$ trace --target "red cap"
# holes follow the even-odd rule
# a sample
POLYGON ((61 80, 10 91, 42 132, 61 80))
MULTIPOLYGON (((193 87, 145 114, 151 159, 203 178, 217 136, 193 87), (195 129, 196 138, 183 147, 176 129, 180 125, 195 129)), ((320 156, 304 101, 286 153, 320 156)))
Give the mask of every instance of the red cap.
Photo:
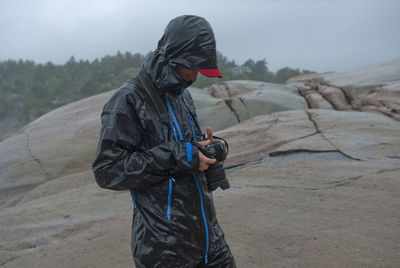
POLYGON ((205 76, 210 77, 217 77, 222 78, 222 75, 219 69, 217 68, 215 69, 198 69, 199 72, 205 76))

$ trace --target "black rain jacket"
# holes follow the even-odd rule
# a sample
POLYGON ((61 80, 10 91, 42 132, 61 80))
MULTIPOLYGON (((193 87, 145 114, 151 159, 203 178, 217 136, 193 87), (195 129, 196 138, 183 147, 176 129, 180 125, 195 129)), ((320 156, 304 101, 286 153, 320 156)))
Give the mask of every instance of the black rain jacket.
POLYGON ((194 104, 189 92, 185 88, 191 84, 183 81, 177 73, 175 68, 194 69, 202 69, 217 68, 215 39, 211 27, 207 21, 198 16, 180 16, 171 21, 167 26, 157 48, 137 76, 130 79, 120 87, 104 107, 101 116, 102 124, 97 152, 92 166, 98 185, 104 188, 116 190, 130 190, 134 205, 132 231, 132 253, 137 267, 195 267, 200 264, 214 263, 212 267, 233 267, 233 258, 225 241, 223 232, 216 218, 212 194, 207 188, 205 173, 198 171, 199 161, 197 147, 192 146, 192 142, 198 139, 201 135, 194 104), (164 111, 158 110, 143 86, 143 81, 155 89, 164 106, 164 111))

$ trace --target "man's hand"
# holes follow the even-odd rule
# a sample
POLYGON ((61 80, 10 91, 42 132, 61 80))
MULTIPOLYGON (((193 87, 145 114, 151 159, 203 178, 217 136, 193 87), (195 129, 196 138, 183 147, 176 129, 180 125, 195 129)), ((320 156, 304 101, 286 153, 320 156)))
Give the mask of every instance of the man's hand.
MULTIPOLYGON (((212 159, 207 157, 199 150, 198 152, 199 156, 199 168, 197 168, 201 171, 204 171, 208 169, 210 165, 214 164, 216 161, 216 159, 212 159)), ((210 140, 206 140, 208 141, 202 141, 198 143, 202 145, 204 146, 208 146, 206 145, 210 144, 210 140)))
MULTIPOLYGON (((225 141, 221 139, 214 139, 213 134, 211 127, 207 127, 206 131, 208 140, 210 141, 210 143, 217 141, 217 140, 224 143, 226 145, 225 141)), ((228 151, 227 152, 227 147, 224 148, 226 148, 225 151, 225 155, 227 155, 228 151)))

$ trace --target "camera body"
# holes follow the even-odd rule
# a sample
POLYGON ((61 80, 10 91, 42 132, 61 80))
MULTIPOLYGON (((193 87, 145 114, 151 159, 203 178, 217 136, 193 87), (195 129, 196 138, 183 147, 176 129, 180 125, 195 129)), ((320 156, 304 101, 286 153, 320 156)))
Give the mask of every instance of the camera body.
POLYGON ((216 162, 221 162, 225 160, 226 158, 226 144, 220 141, 216 141, 206 146, 199 145, 196 145, 203 154, 209 158, 216 159, 216 162))
MULTIPOLYGON (((220 187, 224 190, 230 188, 230 184, 226 177, 225 171, 222 163, 226 158, 228 148, 226 143, 217 140, 213 142, 206 146, 203 146, 197 142, 193 144, 208 158, 216 159, 216 163, 210 166, 205 172, 206 177, 209 191, 213 191, 220 187)), ((205 136, 203 136, 202 140, 206 140, 205 136)), ((214 136, 214 138, 221 139, 221 138, 214 136)))

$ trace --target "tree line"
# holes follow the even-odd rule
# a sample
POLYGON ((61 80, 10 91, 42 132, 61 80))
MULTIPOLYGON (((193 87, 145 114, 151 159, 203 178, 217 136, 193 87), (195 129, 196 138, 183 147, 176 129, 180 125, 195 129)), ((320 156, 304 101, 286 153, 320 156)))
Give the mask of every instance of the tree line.
POLYGON ((252 80, 268 82, 275 83, 285 83, 289 79, 302 74, 313 73, 309 70, 301 70, 297 68, 295 69, 287 67, 282 68, 275 72, 275 73, 269 70, 265 59, 255 61, 252 59, 247 60, 242 65, 237 65, 234 60, 230 60, 220 52, 217 52, 218 66, 221 71, 223 78, 207 78, 200 75, 197 82, 192 86, 202 88, 207 87, 214 83, 219 82, 230 80, 252 80))
MULTIPOLYGON (((0 129, 1 122, 14 116, 16 124, 22 126, 43 114, 62 105, 96 94, 117 88, 130 77, 138 72, 148 56, 139 53, 133 54, 129 52, 117 52, 116 55, 103 57, 92 61, 84 60, 76 60, 73 56, 64 64, 54 64, 50 62, 43 64, 28 60, 12 60, 0 61, 0 129)), ((198 80, 193 86, 203 88, 209 86, 213 83, 228 80, 254 80, 279 83, 283 83, 293 76, 310 72, 306 70, 293 69, 286 67, 281 69, 274 73, 268 70, 266 59, 255 61, 250 59, 241 65, 237 65, 234 60, 230 60, 218 52, 218 65, 224 77, 220 79, 209 79, 199 75, 198 80)))

